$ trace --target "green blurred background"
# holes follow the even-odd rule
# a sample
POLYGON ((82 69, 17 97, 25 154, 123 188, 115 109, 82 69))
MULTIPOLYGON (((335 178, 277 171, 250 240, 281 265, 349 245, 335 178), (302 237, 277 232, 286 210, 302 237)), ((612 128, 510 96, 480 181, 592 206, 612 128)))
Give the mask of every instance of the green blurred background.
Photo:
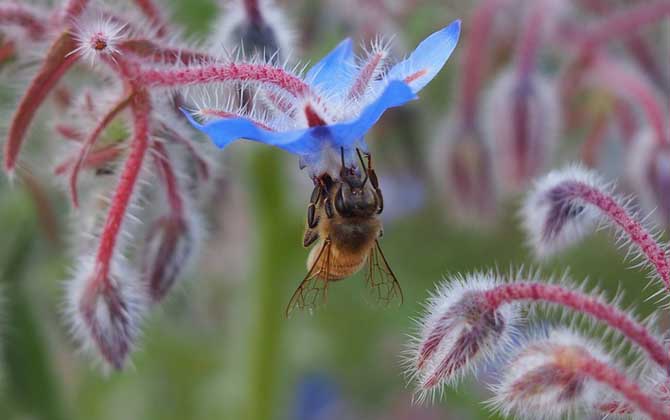
MULTIPOLYGON (((504 203, 500 220, 489 228, 456 224, 434 184, 427 183, 421 204, 386 222, 382 246, 403 287, 405 302, 401 307, 378 308, 367 297, 362 274, 331 286, 328 304, 313 315, 301 313, 285 320, 282 311, 304 274, 307 251, 301 247, 305 210, 310 190, 305 174, 298 172, 297 161, 281 152, 253 144, 239 144, 220 154, 227 168, 219 206, 209 209, 211 237, 203 245, 204 252, 196 270, 190 273, 165 304, 153 311, 144 326, 140 348, 133 356, 133 366, 123 372, 105 375, 75 350, 62 317, 63 280, 68 278, 72 258, 67 252, 67 223, 72 217, 65 196, 54 189, 48 193, 58 215, 59 243, 48 240, 31 196, 3 178, 0 185, 0 248, 2 356, 4 360, 0 374, 0 419, 159 419, 163 420, 206 419, 463 419, 496 418, 481 402, 490 397, 484 385, 470 380, 429 406, 412 406, 412 387, 404 379, 401 354, 429 292, 446 274, 490 268, 538 267, 526 250, 516 214, 518 198, 504 203), (320 400, 330 404, 332 417, 300 417, 320 400)), ((382 187, 398 168, 396 155, 424 151, 449 108, 458 71, 459 49, 438 77, 407 110, 391 112, 369 141, 376 159, 382 187), (404 118, 402 111, 419 114, 410 127, 396 123, 404 118)), ((626 292, 624 304, 642 302, 644 275, 627 267, 608 233, 599 233, 565 255, 540 266, 544 274, 562 273, 567 267, 577 281, 589 277, 614 290, 620 282, 626 292)), ((308 47, 299 55, 312 62, 356 28, 336 21, 327 23, 328 9, 315 2, 299 1, 282 4, 296 27, 325 25, 325 29, 308 32, 308 47)), ((454 19, 468 16, 472 1, 418 2, 402 23, 403 38, 409 46, 454 19)), ((217 10, 212 2, 204 0, 171 0, 175 18, 195 40, 206 36, 217 10)), ((405 206, 403 194, 387 195, 387 209, 405 206)), ((30 143, 39 143, 39 129, 30 143)))

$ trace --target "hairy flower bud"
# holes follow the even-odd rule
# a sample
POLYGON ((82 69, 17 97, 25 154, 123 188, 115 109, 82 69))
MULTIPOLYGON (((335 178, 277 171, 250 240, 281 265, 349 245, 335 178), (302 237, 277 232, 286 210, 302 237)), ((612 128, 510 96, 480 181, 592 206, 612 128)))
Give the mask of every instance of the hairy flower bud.
POLYGON ((496 187, 491 168, 492 158, 491 151, 488 146, 483 140, 477 127, 466 126, 455 116, 451 116, 441 128, 431 151, 431 167, 435 175, 437 185, 444 189, 445 197, 449 200, 449 204, 459 218, 479 225, 483 222, 492 219, 496 211, 496 187))
POLYGON ((82 262, 74 278, 67 286, 67 310, 74 335, 85 351, 93 351, 101 356, 103 360, 115 369, 122 369, 127 357, 133 346, 139 333, 139 325, 147 306, 146 292, 138 276, 130 266, 114 263, 108 273, 93 264, 92 259, 87 259, 82 262))
POLYGON ((520 80, 513 71, 505 71, 494 83, 485 101, 483 119, 485 137, 492 151, 495 178, 503 192, 515 192, 527 184, 530 179, 543 171, 549 163, 560 134, 561 125, 560 104, 559 97, 553 84, 547 79, 536 73, 520 80))
POLYGON ((508 305, 492 310, 487 304, 483 292, 492 288, 500 282, 491 274, 479 274, 475 273, 448 279, 429 300, 425 314, 419 322, 420 332, 412 346, 411 368, 418 379, 421 393, 454 381, 476 367, 479 361, 491 356, 508 342, 517 320, 517 305, 508 305))
POLYGON ((629 209, 623 199, 611 192, 612 187, 605 184, 595 173, 574 166, 561 170, 552 172, 538 181, 533 189, 528 195, 522 209, 522 221, 531 245, 536 254, 541 257, 550 255, 575 243, 594 228, 598 219, 616 228, 620 234, 619 238, 630 242, 631 248, 649 267, 655 271, 655 276, 663 282, 666 288, 670 289, 670 265, 665 248, 645 226, 636 213, 629 209))
POLYGON ((155 302, 162 300, 183 272, 188 268, 194 257, 199 254, 197 249, 202 238, 200 232, 199 221, 194 220, 198 213, 194 213, 183 218, 179 218, 166 216, 159 219, 149 229, 143 255, 143 277, 148 284, 150 297, 155 302))
POLYGON ((598 213, 595 208, 582 200, 576 192, 579 185, 583 185, 599 189, 606 188, 606 184, 593 173, 577 166, 573 166, 559 171, 553 171, 538 180, 525 198, 521 212, 522 223, 533 251, 540 257, 548 256, 560 251, 578 242, 586 235, 593 231, 598 221, 598 213))
POLYGON ((505 416, 512 414, 518 417, 532 419, 546 419, 561 418, 566 415, 574 415, 594 406, 603 394, 603 387, 579 370, 584 361, 594 359, 605 364, 611 363, 608 357, 600 350, 598 346, 567 330, 551 331, 547 337, 534 340, 524 345, 519 352, 502 370, 502 378, 499 384, 494 387, 495 396, 493 402, 505 416))
POLYGON ((231 1, 216 26, 218 30, 211 38, 214 47, 225 47, 229 52, 241 47, 244 55, 250 57, 254 55, 260 56, 265 62, 276 57, 277 52, 286 55, 293 44, 293 36, 281 9, 275 7, 271 0, 246 1, 242 0, 231 1))
POLYGON ((655 133, 649 129, 641 129, 633 139, 630 147, 630 151, 627 155, 627 172, 632 184, 639 196, 643 208, 650 213, 657 224, 664 226, 670 226, 670 145, 659 143, 656 139, 655 133))

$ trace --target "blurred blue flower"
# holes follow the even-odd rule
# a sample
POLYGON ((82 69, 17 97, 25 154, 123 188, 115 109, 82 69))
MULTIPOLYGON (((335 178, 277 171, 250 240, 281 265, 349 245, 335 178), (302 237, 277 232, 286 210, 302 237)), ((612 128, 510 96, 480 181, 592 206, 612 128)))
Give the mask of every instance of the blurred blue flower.
POLYGON ((324 374, 311 374, 303 377, 296 388, 296 392, 293 409, 293 414, 290 418, 294 420, 334 420, 341 411, 337 409, 342 404, 339 388, 329 376, 324 374))
POLYGON ((408 58, 385 70, 386 47, 374 44, 367 57, 357 59, 354 55, 350 38, 343 41, 304 75, 303 80, 309 88, 304 95, 290 95, 275 86, 260 83, 258 93, 272 112, 259 113, 256 108, 249 110, 227 109, 211 112, 212 107, 202 106, 194 112, 206 120, 203 124, 196 121, 190 113, 185 113, 192 125, 209 136, 216 145, 222 148, 237 139, 242 138, 275 146, 299 156, 303 166, 308 166, 312 175, 327 173, 337 177, 339 173, 340 149, 344 150, 347 162, 355 158, 355 148, 367 150, 364 137, 387 109, 402 105, 416 98, 416 94, 437 75, 457 45, 460 33, 460 20, 453 23, 423 40, 408 58))

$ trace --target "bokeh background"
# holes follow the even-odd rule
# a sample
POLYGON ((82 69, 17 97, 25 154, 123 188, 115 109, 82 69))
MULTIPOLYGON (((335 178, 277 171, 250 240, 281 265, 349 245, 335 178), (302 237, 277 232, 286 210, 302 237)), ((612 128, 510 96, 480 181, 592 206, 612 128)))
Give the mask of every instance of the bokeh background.
MULTIPOLYGON (((439 1, 313 1, 299 0, 280 2, 297 37, 292 59, 312 63, 347 35, 362 43, 376 33, 395 37, 393 52, 400 56, 433 31, 460 17, 465 21, 463 40, 441 74, 421 94, 421 99, 401 110, 390 110, 369 138, 386 201, 383 248, 402 285, 405 301, 400 307, 379 308, 367 295, 362 273, 330 287, 328 304, 313 314, 299 313, 286 320, 283 309, 305 273, 306 251, 301 245, 306 205, 312 187, 292 156, 255 144, 238 143, 215 156, 225 167, 217 188, 218 199, 207 210, 209 235, 198 263, 164 305, 153 311, 144 326, 140 349, 132 356, 132 366, 122 372, 105 375, 77 352, 62 316, 63 285, 72 264, 68 241, 68 229, 77 228, 77 213, 73 213, 61 188, 55 187, 48 172, 35 171, 35 186, 13 185, 4 176, 0 181, 0 325, 3 362, 0 369, 0 418, 65 420, 112 419, 292 419, 296 420, 359 419, 419 420, 497 418, 482 402, 491 396, 484 385, 471 379, 430 404, 412 405, 413 385, 407 383, 401 362, 407 339, 428 295, 446 274, 483 269, 538 268, 547 276, 567 270, 578 282, 588 277, 609 290, 625 289, 624 305, 636 304, 643 316, 653 308, 644 302, 646 277, 626 264, 608 232, 600 232, 573 249, 548 262, 536 263, 526 246, 516 211, 528 181, 515 191, 496 198, 494 212, 467 211, 467 198, 446 187, 450 160, 440 147, 454 141, 448 120, 457 106, 466 41, 476 29, 467 24, 478 1, 443 0, 439 1)), ((480 86, 483 96, 494 77, 514 60, 515 39, 523 29, 523 12, 531 0, 514 2, 502 9, 493 37, 503 41, 481 52, 490 65, 480 86)), ((203 39, 213 31, 220 8, 210 0, 169 0, 167 7, 190 39, 203 39)), ((589 122, 561 129, 558 146, 538 173, 584 157, 582 147, 593 127, 589 122)), ((624 142, 615 132, 604 139, 604 150, 591 165, 620 181, 622 191, 636 193, 624 177, 624 142)), ((557 79, 568 55, 554 43, 542 44, 537 66, 549 79, 557 79)), ((652 51, 657 51, 661 68, 667 68, 666 23, 639 32, 652 51)), ((29 153, 38 154, 53 137, 45 120, 32 131, 29 153)), ((597 20, 600 11, 574 4, 569 9, 577 21, 597 20)), ((589 116, 590 104, 608 102, 607 94, 588 92, 580 102, 589 116)), ((615 44, 612 54, 635 65, 635 61, 624 47, 615 44)), ((610 2, 616 8, 643 2, 610 2)))

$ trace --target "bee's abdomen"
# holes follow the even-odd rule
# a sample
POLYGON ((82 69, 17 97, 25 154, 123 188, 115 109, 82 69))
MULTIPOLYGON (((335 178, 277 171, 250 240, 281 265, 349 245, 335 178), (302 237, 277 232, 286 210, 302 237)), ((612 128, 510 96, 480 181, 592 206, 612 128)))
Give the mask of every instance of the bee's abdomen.
MULTIPOLYGON (((328 280, 333 281, 343 279, 353 275, 361 269, 367 258, 367 254, 360 255, 360 254, 353 255, 349 254, 341 254, 332 259, 328 272, 328 280)), ((325 276, 325 270, 322 275, 325 276)))

